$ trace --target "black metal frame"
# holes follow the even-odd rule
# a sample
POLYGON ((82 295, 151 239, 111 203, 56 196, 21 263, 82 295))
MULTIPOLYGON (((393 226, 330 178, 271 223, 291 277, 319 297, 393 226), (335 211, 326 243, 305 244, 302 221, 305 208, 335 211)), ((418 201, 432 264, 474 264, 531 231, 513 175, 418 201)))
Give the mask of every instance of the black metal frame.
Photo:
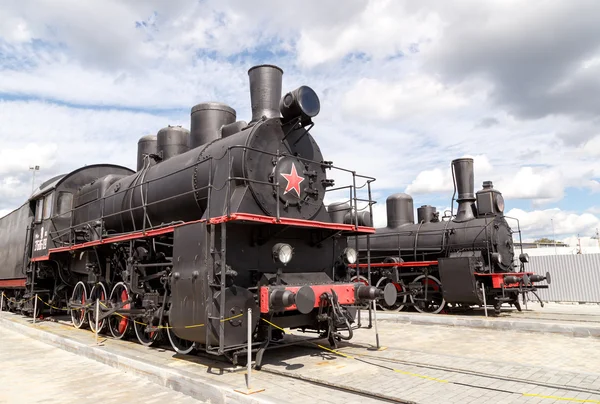
MULTIPOLYGON (((100 217, 81 223, 74 224, 75 212, 78 207, 62 214, 71 216, 71 223, 68 228, 48 233, 55 246, 66 234, 70 235, 67 243, 62 243, 62 247, 78 245, 76 232, 84 226, 90 227, 97 235, 97 239, 101 242, 107 238, 130 235, 142 232, 140 238, 147 238, 147 231, 159 229, 184 222, 177 222, 155 225, 146 220, 148 206, 168 202, 174 198, 208 189, 207 202, 204 217, 207 222, 207 231, 211 234, 207 237, 205 246, 213 258, 213 262, 220 262, 220 267, 210 266, 208 276, 209 285, 213 293, 220 292, 219 312, 212 312, 212 304, 208 307, 207 320, 218 320, 220 329, 218 346, 212 346, 208 342, 205 349, 208 354, 225 355, 229 352, 244 350, 247 345, 224 346, 224 326, 225 314, 221 308, 225 307, 226 276, 218 276, 217 271, 224 275, 226 271, 226 254, 227 222, 211 223, 211 197, 213 192, 222 190, 227 186, 227 196, 224 209, 228 218, 231 214, 232 181, 241 181, 272 186, 276 193, 279 188, 279 180, 272 182, 253 180, 232 175, 233 160, 232 156, 234 149, 241 149, 244 153, 249 151, 266 154, 276 159, 293 155, 286 153, 272 153, 246 146, 231 146, 219 157, 211 157, 148 181, 143 179, 150 165, 148 156, 144 167, 130 185, 111 194, 110 198, 119 193, 136 192, 139 187, 142 197, 143 221, 141 229, 136 229, 134 220, 134 231, 108 234, 103 225, 108 217, 140 210, 140 206, 123 209, 108 216, 104 214, 107 196, 103 195, 100 199, 100 217), (147 203, 148 184, 163 179, 202 164, 210 164, 208 185, 153 202, 147 203), (228 160, 228 176, 223 184, 214 184, 212 165, 213 161, 226 159, 228 160), (218 244, 215 235, 218 227, 220 231, 220 239, 218 244)), ((371 184, 376 178, 361 175, 353 171, 335 166, 329 162, 318 162, 296 156, 292 156, 300 161, 319 164, 326 169, 339 170, 352 175, 352 184, 324 190, 327 193, 348 189, 349 194, 348 199, 352 212, 357 212, 368 208, 370 217, 372 222, 372 205, 376 202, 371 199, 371 184), (367 198, 360 198, 357 190, 366 188, 367 198), (357 179, 365 182, 357 187, 357 179), (367 204, 359 209, 359 203, 367 204)), ((123 309, 125 305, 133 303, 131 298, 125 302, 118 302, 115 307, 100 307, 99 322, 117 313, 118 314, 134 318, 143 314, 146 309, 123 309)), ((68 307, 71 311, 89 307, 69 299, 68 307)), ((353 214, 351 223, 357 235, 359 234, 359 214, 353 214)), ((262 353, 269 345, 257 342, 253 345, 262 353)), ((278 223, 281 218, 281 213, 277 202, 275 219, 278 223)), ((210 341, 210 327, 206 326, 206 342, 210 341)), ((134 251, 130 240, 129 257, 134 251)), ((151 264, 168 267, 171 263, 151 264)), ((357 328, 361 326, 359 311, 357 328)), ((369 313, 371 318, 371 308, 369 304, 369 313)), ((160 328, 162 320, 158 320, 160 328)), ((365 307, 356 305, 359 309, 365 307)))

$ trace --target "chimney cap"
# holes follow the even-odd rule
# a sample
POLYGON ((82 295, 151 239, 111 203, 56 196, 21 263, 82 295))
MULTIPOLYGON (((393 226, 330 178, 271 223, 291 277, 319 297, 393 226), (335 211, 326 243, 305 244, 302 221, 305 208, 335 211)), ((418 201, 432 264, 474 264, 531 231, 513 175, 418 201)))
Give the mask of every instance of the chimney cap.
POLYGON ((252 67, 248 70, 248 74, 253 70, 259 68, 269 67, 270 68, 274 68, 278 70, 283 74, 283 70, 279 67, 275 65, 267 64, 260 64, 262 65, 257 65, 252 67))
POLYGON ((211 110, 216 110, 221 111, 228 112, 236 116, 236 111, 228 105, 220 102, 210 101, 212 102, 206 102, 200 103, 192 107, 191 114, 193 114, 198 111, 211 110))

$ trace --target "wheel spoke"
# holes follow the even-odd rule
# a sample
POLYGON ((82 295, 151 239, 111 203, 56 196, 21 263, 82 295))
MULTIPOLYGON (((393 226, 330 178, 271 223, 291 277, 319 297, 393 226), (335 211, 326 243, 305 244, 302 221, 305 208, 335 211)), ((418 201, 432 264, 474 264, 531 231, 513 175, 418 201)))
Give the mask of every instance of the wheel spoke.
MULTIPOLYGON (((95 332, 95 325, 96 307, 95 303, 97 298, 102 306, 106 306, 106 289, 103 283, 99 283, 94 286, 90 294, 89 300, 93 305, 93 310, 88 311, 88 322, 90 326, 91 330, 95 332)), ((102 332, 105 327, 106 323, 106 319, 103 319, 98 322, 98 332, 102 332)))
POLYGON ((421 275, 414 279, 413 283, 418 283, 422 285, 422 289, 415 297, 411 294, 410 298, 416 310, 422 313, 429 313, 436 314, 441 312, 445 306, 446 303, 443 297, 441 282, 436 277, 429 275, 421 275))
MULTIPOLYGON (((109 317, 108 323, 110 332, 116 339, 121 339, 126 335, 129 328, 129 317, 116 313, 109 317)), ((123 305, 124 302, 129 302, 129 292, 126 286, 123 282, 119 282, 112 289, 109 300, 112 308, 122 306, 122 309, 129 309, 132 305, 129 303, 123 305)))
MULTIPOLYGON (((79 281, 75 286, 73 290, 71 301, 77 304, 82 306, 86 304, 87 296, 87 288, 84 282, 79 281)), ((74 309, 71 310, 71 317, 73 325, 77 328, 81 328, 86 325, 86 310, 84 306, 80 308, 74 309)))

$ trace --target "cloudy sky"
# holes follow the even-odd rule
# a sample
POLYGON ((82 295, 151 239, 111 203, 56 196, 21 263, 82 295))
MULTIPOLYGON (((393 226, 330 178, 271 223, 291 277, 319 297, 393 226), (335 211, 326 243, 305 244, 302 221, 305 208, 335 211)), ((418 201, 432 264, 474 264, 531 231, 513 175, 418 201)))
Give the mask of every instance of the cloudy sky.
POLYGON ((558 238, 593 235, 600 222, 600 1, 425 1, 308 0, 300 1, 185 1, 55 0, 51 1, 5 0, 0 2, 0 216, 21 204, 31 191, 30 165, 40 165, 39 181, 86 164, 108 162, 134 167, 137 138, 173 123, 189 127, 189 108, 200 101, 224 101, 236 109, 241 120, 250 118, 247 71, 253 64, 270 63, 283 67, 285 90, 307 83, 319 93, 322 105, 313 133, 328 160, 376 178, 376 224, 385 223, 385 196, 397 192, 411 192, 417 205, 426 204, 449 208, 452 189, 449 165, 453 157, 474 156, 477 189, 483 180, 491 180, 504 193, 509 214, 519 218, 526 238, 552 235, 551 218, 558 238))

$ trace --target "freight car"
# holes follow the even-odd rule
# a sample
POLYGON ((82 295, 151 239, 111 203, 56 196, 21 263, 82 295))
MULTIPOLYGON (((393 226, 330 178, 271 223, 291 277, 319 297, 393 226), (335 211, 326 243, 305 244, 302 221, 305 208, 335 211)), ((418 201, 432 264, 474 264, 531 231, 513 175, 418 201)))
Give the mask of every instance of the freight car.
MULTIPOLYGON (((74 326, 96 329, 95 312, 99 312, 98 329, 120 339, 133 332, 141 345, 154 345, 165 332, 174 350, 183 354, 198 349, 236 361, 240 353, 247 355, 248 309, 252 309, 251 328, 258 365, 266 348, 284 343, 279 327, 316 333, 315 338, 327 338, 334 347, 339 339, 350 339, 356 326, 356 309, 382 298, 392 305, 397 297, 393 285, 384 290, 350 281, 349 265, 356 262, 357 252, 347 245, 347 236, 373 234, 373 227, 333 222, 323 203, 327 190, 335 189, 327 171, 339 169, 324 158, 310 131, 321 106, 314 90, 304 85, 281 97, 282 69, 263 64, 249 69, 252 121, 237 121, 235 110, 224 104, 212 102, 197 105, 191 109, 191 131, 175 126, 164 128, 155 136, 144 136, 138 143, 138 171, 112 165, 90 165, 44 183, 21 208, 1 220, 2 240, 0 251, 9 257, 1 263, 0 287, 10 298, 9 308, 32 314, 36 294, 43 303, 36 307, 68 307, 74 326)), ((369 186, 374 179, 351 172, 353 184, 361 181, 369 186)))
MULTIPOLYGON (((499 314, 502 303, 509 303, 521 310, 518 295, 532 292, 537 298, 536 288, 547 288, 551 279, 549 274, 542 276, 525 271, 529 256, 521 251, 517 261, 513 241, 513 232, 504 213, 504 200, 501 192, 494 188, 491 181, 485 181, 481 190, 475 194, 473 160, 469 158, 453 160, 451 165, 455 190, 452 202, 458 191, 458 207, 456 213, 440 219, 439 214, 434 207, 427 205, 417 208, 417 222, 415 223, 412 196, 405 194, 393 194, 386 199, 387 226, 376 230, 376 235, 369 237, 352 237, 350 243, 358 249, 361 259, 357 275, 354 279, 369 284, 363 268, 372 267, 371 282, 380 288, 393 283, 398 293, 397 302, 393 305, 380 304, 383 309, 396 311, 410 305, 420 312, 439 313, 448 305, 464 308, 474 305, 493 305, 495 314, 499 314), (548 284, 540 285, 543 280, 548 284)), ((339 211, 338 218, 354 216, 343 211, 349 207, 346 203, 329 209, 339 211)), ((369 217, 365 211, 362 222, 368 222, 369 217)))

